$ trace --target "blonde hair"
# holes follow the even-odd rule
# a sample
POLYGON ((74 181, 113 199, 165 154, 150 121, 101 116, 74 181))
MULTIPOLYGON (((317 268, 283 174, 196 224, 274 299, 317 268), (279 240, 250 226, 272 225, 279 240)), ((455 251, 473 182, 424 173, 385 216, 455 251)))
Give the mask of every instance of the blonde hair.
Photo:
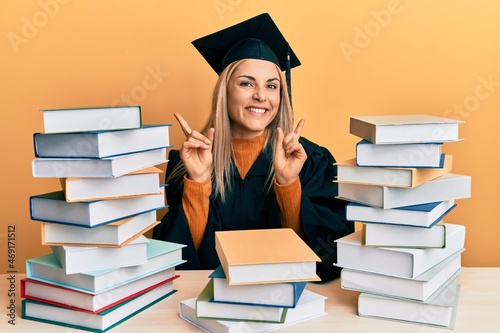
MULTIPOLYGON (((204 127, 201 132, 206 133, 211 128, 215 128, 212 150, 213 157, 212 168, 212 184, 215 195, 219 195, 223 203, 232 190, 232 185, 230 174, 233 155, 232 132, 227 104, 227 87, 232 74, 239 64, 246 60, 244 59, 232 63, 225 68, 219 76, 213 91, 212 100, 211 113, 204 127)), ((281 88, 280 95, 280 103, 277 114, 267 129, 266 146, 269 141, 274 143, 276 138, 276 129, 279 127, 283 129, 285 135, 293 130, 293 123, 294 121, 293 112, 288 94, 288 90, 285 78, 278 66, 276 67, 280 76, 281 88)), ((179 163, 167 180, 183 176, 186 172, 182 163, 179 163)), ((268 190, 272 185, 272 181, 274 174, 273 164, 271 163, 268 180, 268 190)), ((274 156, 274 144, 271 144, 272 153, 271 156, 274 156)))

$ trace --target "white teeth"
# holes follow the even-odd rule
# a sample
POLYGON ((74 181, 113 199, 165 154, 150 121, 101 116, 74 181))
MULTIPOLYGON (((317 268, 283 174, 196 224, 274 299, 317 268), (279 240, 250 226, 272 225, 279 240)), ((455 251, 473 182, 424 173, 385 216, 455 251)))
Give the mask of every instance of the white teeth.
POLYGON ((264 114, 266 111, 266 109, 253 108, 249 108, 247 109, 251 112, 262 114, 264 114))

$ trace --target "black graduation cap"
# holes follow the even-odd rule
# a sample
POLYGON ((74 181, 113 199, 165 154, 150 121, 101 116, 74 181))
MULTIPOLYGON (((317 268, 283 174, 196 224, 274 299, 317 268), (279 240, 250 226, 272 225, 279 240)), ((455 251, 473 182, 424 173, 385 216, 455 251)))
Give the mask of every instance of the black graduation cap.
POLYGON ((247 20, 219 31, 193 41, 192 43, 218 75, 222 72, 227 65, 237 60, 246 59, 260 59, 270 61, 279 66, 282 71, 286 71, 286 77, 290 95, 291 81, 290 69, 294 67, 299 66, 300 62, 284 37, 268 13, 263 13, 247 20))

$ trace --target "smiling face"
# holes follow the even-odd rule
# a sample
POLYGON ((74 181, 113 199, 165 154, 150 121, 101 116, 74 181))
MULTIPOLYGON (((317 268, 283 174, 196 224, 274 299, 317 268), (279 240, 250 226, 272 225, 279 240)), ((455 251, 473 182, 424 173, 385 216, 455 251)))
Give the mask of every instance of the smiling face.
POLYGON ((235 70, 232 74, 229 80, 227 89, 228 97, 228 111, 231 122, 233 136, 237 138, 248 139, 255 137, 263 133, 266 128, 272 121, 277 114, 280 103, 280 74, 275 64, 265 60, 247 59, 242 62, 235 70))

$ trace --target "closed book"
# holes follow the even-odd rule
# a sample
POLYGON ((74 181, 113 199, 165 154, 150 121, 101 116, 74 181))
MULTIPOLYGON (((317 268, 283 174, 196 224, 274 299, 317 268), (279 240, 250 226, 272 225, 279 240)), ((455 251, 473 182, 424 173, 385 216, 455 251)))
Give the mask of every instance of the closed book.
POLYGON ((362 229, 336 240, 337 246, 337 266, 405 278, 414 278, 418 276, 453 254, 463 250, 465 239, 465 226, 456 224, 447 224, 446 233, 446 248, 429 248, 425 249, 411 248, 394 248, 366 247, 362 245, 362 229))
POLYGON ((341 286, 343 289, 395 297, 424 301, 430 297, 449 280, 460 273, 461 267, 461 250, 442 261, 425 272, 414 278, 404 278, 346 268, 341 270, 341 286))
POLYGON ((306 286, 307 282, 293 282, 281 283, 259 284, 234 285, 230 287, 221 265, 218 268, 211 273, 209 277, 213 279, 213 302, 220 302, 246 304, 261 305, 279 307, 291 308, 295 307, 300 297, 306 286))
POLYGON ((42 178, 90 177, 101 177, 105 178, 122 176, 122 175, 167 162, 166 155, 166 147, 142 152, 126 154, 98 159, 86 158, 36 158, 32 160, 32 171, 33 177, 42 178))
POLYGON ((284 328, 325 315, 325 307, 326 297, 305 289, 296 307, 292 309, 287 309, 287 314, 284 323, 269 323, 249 321, 234 321, 211 319, 198 318, 196 315, 196 298, 192 298, 180 301, 179 308, 180 317, 188 322, 201 329, 208 332, 219 333, 262 332, 267 332, 284 328))
POLYGON ((346 217, 348 220, 362 222, 382 223, 407 226, 430 227, 440 220, 453 209, 457 206, 453 200, 442 201, 422 204, 388 209, 364 205, 352 202, 346 205, 346 217))
POLYGON ((175 271, 175 267, 185 262, 182 258, 182 249, 186 245, 150 239, 147 245, 147 253, 148 259, 146 264, 141 265, 73 274, 67 275, 59 262, 53 253, 38 257, 26 260, 26 277, 31 279, 56 285, 70 289, 93 294, 97 294, 120 287, 135 280, 166 270, 175 271))
POLYGON ((60 178, 61 185, 67 202, 71 202, 90 201, 131 197, 152 194, 157 194, 161 193, 160 176, 162 172, 158 167, 149 167, 119 177, 107 178, 73 178, 60 178))
POLYGON ((145 310, 174 293, 173 282, 169 282, 158 286, 153 289, 119 304, 111 308, 95 314, 66 308, 27 299, 23 300, 21 306, 21 318, 29 320, 38 321, 51 324, 95 332, 105 332, 145 310))
POLYGON ((357 166, 355 159, 352 159, 337 163, 337 182, 360 184, 367 184, 392 187, 412 188, 450 172, 452 168, 452 155, 447 155, 444 159, 443 167, 433 168, 406 168, 384 167, 369 167, 357 166))
POLYGON ((441 167, 443 163, 442 142, 424 143, 390 144, 375 144, 366 140, 362 140, 356 144, 356 164, 359 166, 386 167, 404 167, 427 168, 434 168, 441 167))
POLYGON ((319 280, 316 271, 316 262, 322 261, 299 236, 291 228, 279 228, 277 229, 265 229, 222 231, 216 232, 216 251, 229 284, 234 285, 262 283, 313 281, 319 280))
POLYGON ((142 294, 162 284, 168 283, 179 277, 170 270, 165 270, 124 285, 119 288, 101 293, 96 295, 70 289, 47 283, 25 278, 21 280, 21 297, 24 298, 84 312, 94 313, 98 313, 113 307, 127 300, 142 294))
POLYGON ((108 130, 115 130, 139 128, 142 126, 142 111, 140 106, 103 106, 101 107, 62 108, 56 109, 44 109, 39 111, 42 113, 43 119, 44 133, 63 133, 108 130))
POLYGON ((30 197, 30 212, 32 220, 39 221, 76 225, 83 227, 94 227, 126 218, 153 210, 157 210, 165 207, 165 198, 163 192, 159 194, 134 197, 111 200, 101 200, 85 202, 74 202, 70 203, 66 202, 63 190, 30 197))
POLYGON ((287 308, 279 307, 270 307, 258 305, 252 305, 232 303, 213 302, 213 279, 210 279, 196 300, 196 316, 199 318, 206 318, 222 320, 232 320, 251 321, 277 323, 283 323, 285 319, 287 311, 287 308))
POLYGON ((170 125, 146 125, 140 128, 125 130, 70 133, 35 133, 33 137, 34 141, 34 152, 36 157, 55 158, 102 158, 168 147, 170 146, 169 133, 169 129, 170 125))
POLYGON ((412 226, 407 226, 373 223, 363 223, 362 226, 363 235, 362 242, 363 246, 388 247, 424 248, 442 248, 446 246, 446 228, 447 224, 442 220, 428 228, 424 228, 412 226))
POLYGON ((73 274, 100 270, 142 265, 147 262, 147 244, 149 241, 145 236, 141 235, 140 237, 125 246, 116 248, 108 247, 61 246, 51 246, 51 250, 58 260, 66 274, 73 274))
POLYGON ((409 115, 387 115, 359 116, 350 118, 350 133, 375 144, 412 143, 421 143, 448 142, 459 141, 459 125, 462 121, 454 119, 422 114, 413 114, 409 115))
POLYGON ((445 288, 439 291, 428 300, 423 302, 390 297, 366 293, 361 293, 358 298, 358 312, 359 316, 389 320, 393 320, 405 322, 439 327, 453 329, 455 323, 460 287, 457 283, 457 278, 452 282, 448 283, 445 288))
POLYGON ((41 223, 41 236, 43 245, 93 246, 106 247, 119 247, 129 243, 151 229, 158 224, 156 210, 151 211, 92 228, 81 228, 83 227, 58 223, 44 222, 41 223))
POLYGON ((373 185, 346 183, 338 183, 338 197, 344 200, 355 202, 375 207, 386 209, 415 205, 441 201, 469 198, 471 195, 471 176, 448 173, 444 175, 413 188, 401 188, 373 185))

